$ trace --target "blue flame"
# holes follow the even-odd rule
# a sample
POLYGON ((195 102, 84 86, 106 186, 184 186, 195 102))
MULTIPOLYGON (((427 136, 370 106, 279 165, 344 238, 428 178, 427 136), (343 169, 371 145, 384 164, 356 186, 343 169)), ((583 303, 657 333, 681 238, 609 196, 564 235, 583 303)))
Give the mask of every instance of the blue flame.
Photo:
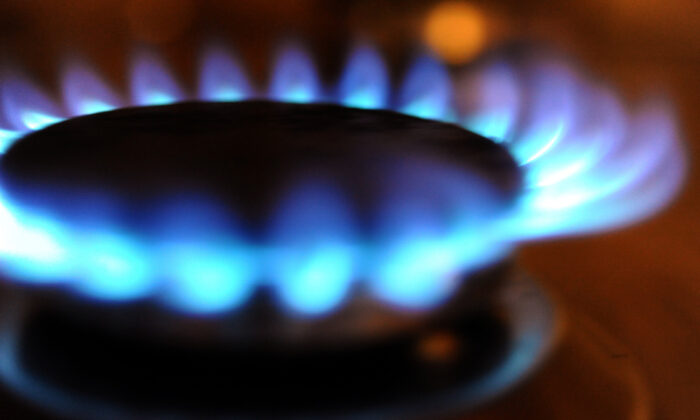
POLYGON ((79 242, 82 250, 78 255, 79 260, 76 279, 80 279, 72 285, 77 291, 91 297, 111 301, 129 300, 144 297, 150 295, 155 285, 154 269, 145 248, 131 237, 123 235, 119 236, 112 234, 102 234, 98 236, 88 235, 79 242))
MULTIPOLYGON (((368 44, 353 49, 334 92, 340 105, 362 108, 387 108, 424 118, 454 121, 505 146, 521 167, 525 182, 518 201, 502 212, 489 182, 461 169, 423 159, 387 172, 391 175, 376 181, 385 196, 375 215, 373 237, 360 237, 357 216, 339 189, 321 175, 291 183, 272 217, 267 238, 260 242, 244 237, 228 210, 200 194, 185 194, 157 203, 149 230, 136 235, 115 222, 117 211, 107 199, 69 200, 85 217, 70 223, 16 204, 0 189, 0 258, 2 271, 11 278, 28 283, 55 284, 102 301, 124 301, 151 297, 178 311, 201 315, 216 315, 242 307, 259 288, 270 288, 285 308, 298 315, 319 316, 340 307, 356 288, 366 288, 376 298, 403 309, 422 310, 446 300, 469 274, 504 257, 520 241, 558 235, 585 233, 621 226, 651 215, 672 199, 682 183, 685 163, 672 112, 665 101, 651 101, 634 112, 627 111, 613 93, 586 80, 561 60, 541 56, 512 62, 505 56, 460 70, 453 82, 446 68, 431 57, 419 56, 408 70, 399 91, 392 94, 387 70, 381 56, 368 44)), ((12 73, 0 84, 0 155, 26 133, 59 122, 65 117, 105 111, 126 105, 96 73, 80 61, 67 65, 62 83, 65 111, 32 83, 12 73)), ((279 51, 269 85, 269 98, 291 102, 326 101, 310 56, 299 46, 289 45, 279 51)), ((233 101, 248 98, 255 93, 236 58, 218 47, 203 54, 197 97, 207 100, 233 101)), ((188 97, 161 61, 153 53, 136 55, 131 72, 132 105, 170 104, 188 97)))
POLYGON ((500 204, 487 180, 441 163, 416 160, 395 169, 392 176, 382 180, 386 200, 377 213, 377 223, 380 234, 375 246, 369 276, 373 292, 381 299, 401 307, 418 309, 430 307, 444 300, 462 281, 462 276, 488 264, 502 256, 505 248, 490 231, 490 219, 498 217, 500 204))
POLYGON ((379 269, 372 284, 374 293, 384 300, 402 306, 414 308, 423 308, 432 306, 442 301, 459 283, 456 262, 453 257, 452 251, 439 240, 415 238, 404 238, 395 249, 389 251, 379 269))
POLYGON ((237 59, 221 47, 207 49, 203 55, 202 60, 199 86, 199 96, 201 99, 214 101, 237 101, 245 99, 251 96, 252 90, 247 77, 237 59))
POLYGON ((568 69, 556 63, 539 63, 533 71, 530 82, 532 94, 525 116, 527 120, 524 126, 508 145, 509 149, 516 159, 522 165, 527 165, 540 158, 551 150, 566 135, 566 131, 570 128, 574 114, 577 83, 568 69))
POLYGON ((320 84, 312 59, 304 49, 296 45, 289 45, 281 49, 276 59, 273 72, 270 83, 270 98, 281 101, 299 103, 305 103, 312 102, 320 98, 321 91, 320 84))
POLYGON ((591 232, 629 224, 655 212, 675 195, 682 181, 685 166, 671 112, 655 101, 633 117, 624 136, 615 143, 613 149, 606 148, 606 153, 596 156, 594 161, 574 176, 570 176, 553 183, 532 186, 526 190, 521 198, 521 204, 512 219, 505 219, 505 230, 519 239, 534 237, 591 232))
POLYGON ((450 77, 443 65, 430 56, 420 56, 413 63, 405 77, 400 94, 398 108, 401 112, 421 118, 432 119, 443 119, 449 116, 452 97, 452 87, 450 77))
POLYGON ((163 297, 166 303, 180 310, 191 313, 206 315, 232 310, 244 303, 253 292, 256 285, 256 269, 253 257, 240 246, 235 245, 203 246, 198 243, 171 244, 163 254, 163 265, 167 267, 165 275, 168 281, 163 297))
POLYGON ((521 99, 521 95, 516 75, 508 65, 501 60, 484 66, 458 79, 457 90, 457 97, 458 105, 464 114, 463 125, 470 130, 497 142, 501 142, 510 138, 517 120, 521 99))
POLYGON ((49 97, 27 80, 21 77, 14 75, 10 75, 4 82, 0 88, 0 92, 2 103, 2 110, 4 118, 14 129, 20 131, 37 130, 60 121, 63 119, 61 110, 49 97))
POLYGON ((10 146, 20 138, 21 138, 24 133, 10 130, 0 129, 0 155, 4 153, 10 146))
POLYGON ((166 304, 183 311, 202 315, 213 314, 235 309, 253 292, 257 276, 257 255, 233 233, 239 230, 223 206, 199 194, 179 194, 162 202, 156 217, 157 223, 155 235, 160 243, 155 252, 163 270, 162 276, 167 280, 162 297, 166 304))
POLYGON ((69 241, 69 235, 61 224, 49 218, 23 211, 17 207, 13 207, 0 191, 0 252, 3 256, 3 269, 12 275, 29 282, 54 282, 64 280, 69 273, 68 249, 69 241))
POLYGON ((297 312, 310 315, 317 315, 325 313, 338 306, 345 298, 354 279, 354 250, 346 245, 331 242, 323 243, 319 242, 315 247, 308 246, 302 250, 282 250, 277 252, 273 260, 276 266, 274 275, 279 296, 284 305, 297 312))
POLYGON ((273 223, 270 242, 276 251, 272 253, 270 263, 272 279, 277 288, 281 301, 294 311, 309 314, 319 314, 334 308, 343 300, 354 278, 357 257, 353 237, 353 218, 350 213, 349 206, 338 193, 338 189, 320 180, 309 179, 302 181, 292 188, 281 204, 273 223))
POLYGON ((339 100, 344 106, 368 109, 375 109, 385 107, 387 103, 389 91, 389 76, 382 58, 375 49, 367 45, 363 45, 356 48, 351 54, 339 83, 339 100))
POLYGON ((21 114, 21 119, 24 125, 31 130, 39 130, 48 126, 56 123, 62 121, 62 118, 56 116, 43 113, 35 111, 26 111, 21 114))
POLYGON ((63 95, 68 109, 74 115, 82 115, 108 111, 120 107, 123 103, 115 92, 90 68, 84 63, 79 61, 73 62, 66 66, 63 75, 63 95))
POLYGON ((562 142, 555 148, 548 152, 547 158, 539 162, 533 162, 528 166, 527 175, 527 182, 528 186, 543 187, 556 184, 587 170, 610 151, 616 147, 623 140, 627 117, 621 105, 611 93, 601 89, 592 88, 586 98, 579 98, 578 104, 580 117, 576 128, 570 133, 569 138, 562 142))
POLYGON ((185 99, 184 93, 170 73, 168 69, 156 55, 148 52, 139 52, 135 57, 132 69, 131 80, 131 93, 134 103, 138 105, 161 105, 173 103, 185 99))

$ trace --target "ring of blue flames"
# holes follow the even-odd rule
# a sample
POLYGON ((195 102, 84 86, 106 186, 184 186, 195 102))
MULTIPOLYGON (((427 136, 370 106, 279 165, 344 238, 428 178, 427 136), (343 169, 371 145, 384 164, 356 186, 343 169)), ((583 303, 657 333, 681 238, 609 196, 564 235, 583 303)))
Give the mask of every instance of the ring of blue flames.
MULTIPOLYGON (((502 258, 518 242, 557 235, 586 233, 628 224, 654 213, 674 196, 683 178, 684 161, 672 114, 664 101, 649 101, 630 113, 610 90, 583 78, 569 65, 558 57, 534 55, 528 60, 511 61, 507 56, 495 57, 476 66, 449 71, 429 54, 417 57, 397 89, 393 89, 382 57, 371 45, 361 45, 352 51, 340 79, 331 90, 322 84, 308 53, 296 44, 279 49, 266 92, 254 88, 236 57, 223 48, 212 47, 203 52, 197 96, 188 96, 156 54, 142 52, 135 55, 132 67, 130 101, 126 101, 83 62, 69 63, 63 74, 63 105, 58 105, 34 85, 17 74, 7 73, 1 87, 0 155, 25 134, 78 115, 107 111, 125 106, 169 104, 185 100, 228 101, 262 98, 294 103, 331 102, 362 109, 391 109, 410 115, 458 124, 505 146, 515 158, 525 175, 525 186, 518 200, 508 212, 474 222, 456 222, 447 230, 431 231, 429 213, 404 211, 407 229, 390 231, 384 244, 362 245, 353 240, 352 223, 340 199, 328 188, 305 189, 280 211, 279 243, 252 245, 237 237, 212 237, 156 243, 105 224, 96 229, 78 230, 48 216, 21 207, 0 190, 0 266, 7 277, 24 283, 60 285, 87 296, 113 303, 153 297, 180 311, 196 314, 222 314, 242 306, 259 286, 273 287, 283 306, 299 314, 320 315, 339 307, 359 280, 378 299, 404 308, 425 309, 444 301, 458 284, 457 278, 502 258), (287 228, 306 218, 321 226, 308 240, 294 241, 295 233, 287 228), (304 204, 323 200, 324 210, 309 215, 304 204)), ((198 217, 187 210, 179 216, 198 217)))

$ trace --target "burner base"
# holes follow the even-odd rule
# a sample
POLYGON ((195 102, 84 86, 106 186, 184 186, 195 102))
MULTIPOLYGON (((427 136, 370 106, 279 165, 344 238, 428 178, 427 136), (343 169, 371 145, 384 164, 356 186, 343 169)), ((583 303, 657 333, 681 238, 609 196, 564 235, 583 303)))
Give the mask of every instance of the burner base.
POLYGON ((520 380, 540 362, 551 348, 557 324, 552 303, 538 284, 516 273, 499 290, 490 309, 471 313, 453 322, 428 327, 388 340, 349 345, 308 349, 273 349, 261 347, 210 347, 141 340, 93 329, 55 313, 19 310, 4 318, 3 336, 0 342, 0 376, 13 390, 43 407, 73 416, 95 418, 113 415, 146 417, 188 413, 196 417, 206 415, 320 417, 351 414, 408 417, 462 412, 504 391, 520 380))

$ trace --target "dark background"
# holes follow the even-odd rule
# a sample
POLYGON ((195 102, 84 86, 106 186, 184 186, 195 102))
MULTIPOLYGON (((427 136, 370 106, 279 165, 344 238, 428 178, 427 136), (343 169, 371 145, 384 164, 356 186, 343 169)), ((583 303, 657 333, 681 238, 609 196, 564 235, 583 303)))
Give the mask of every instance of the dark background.
MULTIPOLYGON (((609 358, 596 362, 607 372, 632 366, 634 378, 620 380, 634 389, 624 412, 627 418, 644 418, 649 411, 658 419, 692 419, 700 417, 700 240, 700 184, 695 167, 700 131, 700 30, 700 2, 692 0, 589 0, 556 2, 539 0, 470 2, 479 12, 485 40, 475 51, 509 39, 529 36, 574 53, 594 74, 610 81, 628 101, 634 101, 649 88, 664 88, 674 100, 686 142, 691 167, 683 193, 667 211, 647 222, 621 231, 594 236, 525 245, 519 257, 524 267, 549 286, 566 308, 571 334, 590 324, 600 325, 622 350, 609 350, 609 358)), ((18 64, 52 90, 57 91, 57 74, 62 58, 77 52, 89 58, 112 84, 124 89, 128 57, 135 44, 151 45, 163 52, 185 82, 194 80, 196 48, 212 36, 236 46, 257 82, 264 82, 271 51, 279 39, 291 34, 306 40, 319 60, 319 65, 326 74, 337 74, 347 43, 359 34, 375 39, 392 64, 401 64, 421 36, 426 15, 439 1, 404 1, 256 0, 235 2, 191 0, 5 0, 0 3, 0 60, 18 64)), ((595 384, 593 371, 582 368, 570 376, 562 372, 562 363, 576 363, 576 345, 564 341, 561 352, 522 395, 503 402, 500 408, 483 414, 484 418, 521 418, 536 405, 548 407, 538 418, 588 418, 563 396, 586 383, 595 384)), ((591 394, 590 401, 580 397, 578 404, 600 404, 599 413, 619 419, 591 394)), ((599 389, 603 399, 618 392, 615 385, 608 384, 599 389)))

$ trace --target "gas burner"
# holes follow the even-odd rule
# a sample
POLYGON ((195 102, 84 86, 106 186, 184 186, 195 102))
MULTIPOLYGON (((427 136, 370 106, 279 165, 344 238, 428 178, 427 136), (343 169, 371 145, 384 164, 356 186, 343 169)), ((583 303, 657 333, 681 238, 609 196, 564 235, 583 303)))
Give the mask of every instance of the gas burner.
POLYGON ((126 103, 86 67, 70 66, 65 79, 66 112, 32 85, 16 77, 7 79, 2 88, 4 154, 0 160, 0 267, 10 290, 0 349, 0 375, 14 390, 42 405, 70 415, 210 415, 411 415, 460 412, 510 387, 536 366, 549 350, 557 332, 553 305, 537 284, 512 267, 508 258, 519 242, 556 235, 584 233, 621 226, 651 214, 671 199, 682 182, 684 163, 670 113, 655 104, 630 117, 613 94, 582 78, 561 59, 538 54, 493 54, 467 68, 447 70, 431 57, 418 57, 396 95, 390 95, 387 71, 379 54, 367 45, 354 50, 336 88, 325 89, 304 49, 292 45, 280 51, 266 96, 253 88, 237 61, 219 48, 204 55, 198 96, 190 99, 154 55, 137 55, 132 74, 132 103, 126 103))

